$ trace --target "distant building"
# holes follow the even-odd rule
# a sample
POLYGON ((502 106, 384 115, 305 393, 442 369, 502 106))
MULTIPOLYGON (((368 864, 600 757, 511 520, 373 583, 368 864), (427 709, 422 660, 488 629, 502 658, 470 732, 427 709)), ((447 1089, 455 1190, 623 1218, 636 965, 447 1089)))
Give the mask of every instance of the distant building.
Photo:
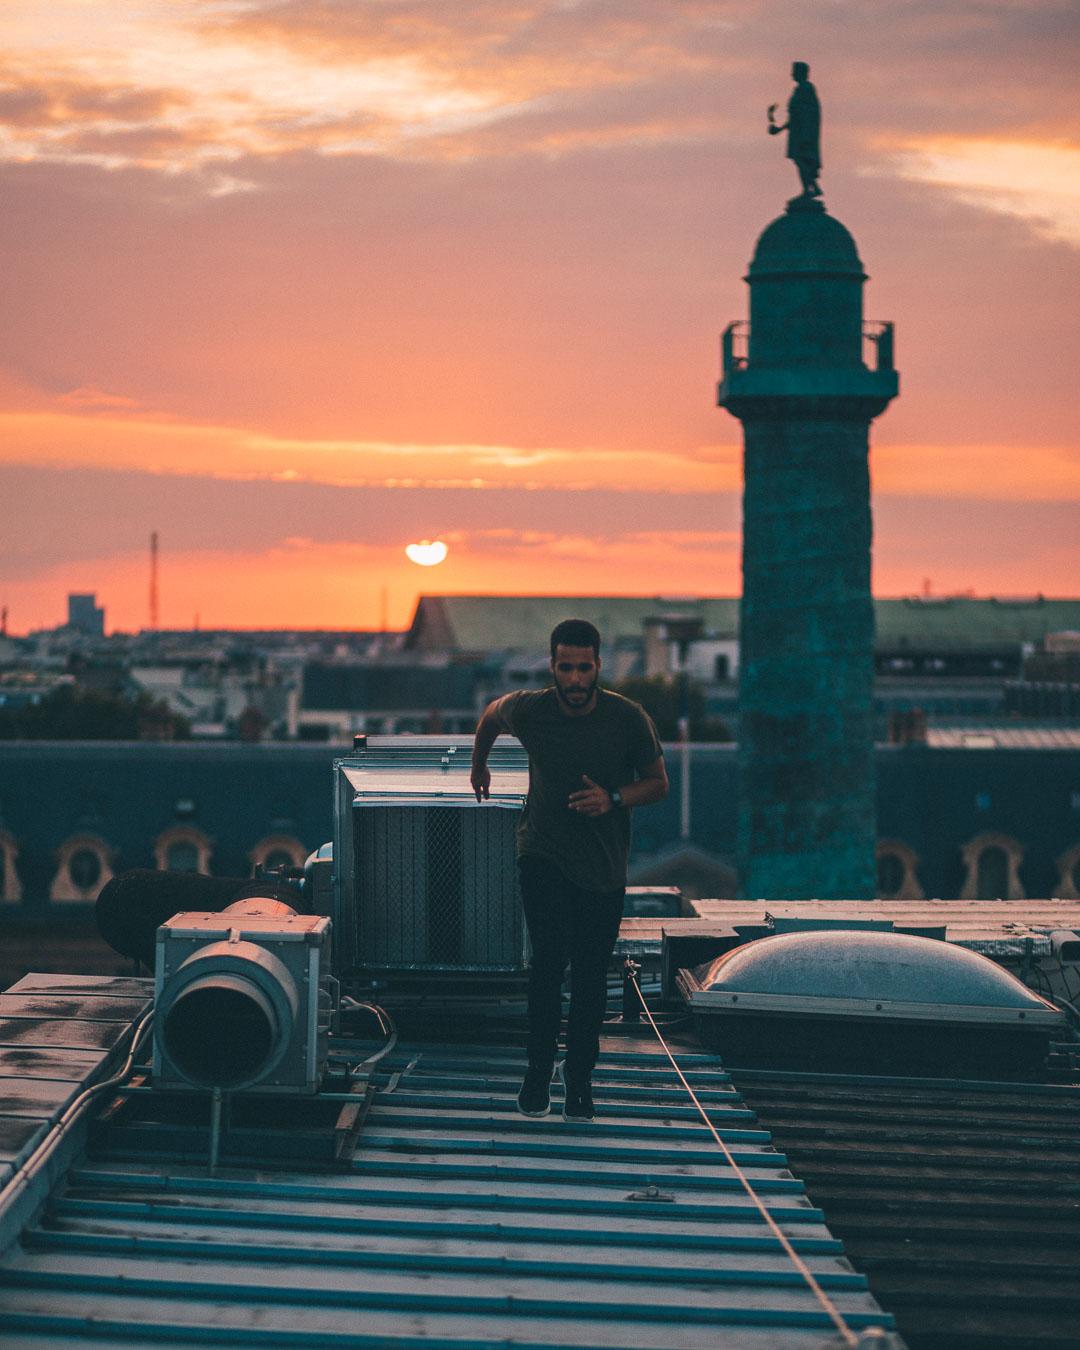
POLYGON ((0 903, 0 917, 47 912, 55 907, 92 902, 109 877, 132 868, 156 868, 230 876, 250 876, 254 866, 301 865, 308 853, 331 837, 329 802, 333 751, 326 746, 131 742, 0 742, 0 903))
POLYGON ((1014 718, 1035 719, 1044 722, 1058 721, 1080 725, 1080 632, 1062 632, 1048 635, 1041 649, 1026 656, 1020 679, 1007 682, 1005 688, 1005 707, 1014 718))
MULTIPOLYGON (((510 650, 546 656, 548 635, 558 621, 571 615, 593 621, 610 651, 627 642, 643 644, 647 625, 668 625, 673 643, 686 641, 685 625, 691 625, 691 641, 739 641, 739 597, 475 596, 421 595, 403 643, 406 650, 418 653, 486 654, 510 650)), ((984 675, 1004 679, 1019 673, 1025 655, 1070 630, 1080 630, 1080 598, 980 598, 956 597, 876 598, 873 603, 875 623, 874 659, 878 675, 903 677, 984 675)))
POLYGON ((130 668, 130 680, 133 689, 165 704, 171 712, 187 719, 195 736, 204 737, 225 736, 250 704, 249 694, 244 681, 237 675, 214 667, 198 667, 178 663, 171 665, 150 666, 134 665, 130 668))
POLYGON ((478 664, 416 665, 339 663, 311 663, 304 668, 300 689, 293 693, 289 717, 289 736, 307 740, 347 741, 354 733, 388 734, 437 732, 465 734, 473 732, 486 690, 485 668, 478 664))
MULTIPOLYGON (((878 743, 897 740, 896 729, 912 712, 924 715, 926 723, 974 727, 1020 720, 1026 725, 1076 716, 1077 681, 1069 631, 1080 630, 1080 599, 936 597, 875 599, 873 730, 878 743), (1015 683, 1020 672, 1035 685, 1015 683)), ((734 597, 473 596, 421 596, 402 645, 421 659, 474 657, 502 667, 497 690, 549 682, 547 639, 552 627, 565 616, 579 616, 594 622, 601 632, 605 677, 609 684, 636 677, 687 675, 704 688, 707 713, 738 733, 739 601, 734 597)))
POLYGON ((68 627, 87 637, 101 639, 104 635, 105 608, 96 606, 96 595, 92 593, 68 594, 68 627))
POLYGON ((421 652, 446 652, 486 654, 500 649, 547 653, 549 632, 565 617, 580 617, 595 623, 606 647, 614 649, 621 639, 641 641, 647 620, 697 621, 703 633, 736 634, 738 626, 738 598, 599 597, 571 596, 445 596, 421 596, 404 641, 406 650, 421 652))
POLYGON ((51 671, 38 671, 22 669, 13 669, 0 674, 0 710, 11 712, 38 705, 60 688, 74 683, 72 676, 51 671))

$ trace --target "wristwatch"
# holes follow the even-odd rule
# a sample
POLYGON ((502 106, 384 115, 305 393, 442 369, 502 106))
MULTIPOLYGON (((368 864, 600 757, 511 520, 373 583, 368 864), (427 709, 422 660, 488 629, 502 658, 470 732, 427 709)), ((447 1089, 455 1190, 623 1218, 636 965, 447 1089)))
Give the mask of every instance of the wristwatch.
POLYGON ((609 792, 609 796, 612 808, 618 808, 623 806, 623 798, 620 789, 614 789, 609 792))

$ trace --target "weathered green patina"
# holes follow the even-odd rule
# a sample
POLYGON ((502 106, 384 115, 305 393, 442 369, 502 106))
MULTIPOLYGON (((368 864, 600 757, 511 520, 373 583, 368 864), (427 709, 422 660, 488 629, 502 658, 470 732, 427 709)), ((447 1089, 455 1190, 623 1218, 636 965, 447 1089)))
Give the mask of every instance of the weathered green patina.
POLYGON ((863 267, 850 233, 817 202, 799 198, 761 234, 750 270, 750 326, 744 352, 736 349, 737 325, 725 335, 725 368, 718 401, 744 425, 745 469, 741 638, 738 863, 743 895, 768 899, 871 897, 875 889, 875 795, 872 724, 874 613, 870 584, 872 528, 868 463, 868 425, 897 392, 890 325, 866 333, 862 315, 863 267), (864 360, 868 338, 876 347, 871 364, 864 360))

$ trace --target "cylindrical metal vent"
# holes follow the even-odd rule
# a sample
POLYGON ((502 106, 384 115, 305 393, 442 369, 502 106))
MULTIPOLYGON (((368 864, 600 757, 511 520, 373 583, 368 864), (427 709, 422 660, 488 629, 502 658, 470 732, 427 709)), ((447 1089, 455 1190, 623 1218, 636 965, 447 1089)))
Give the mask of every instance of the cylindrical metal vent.
POLYGON ((196 1086, 229 1089, 264 1078, 276 1047, 282 1044, 279 1023, 271 1003, 254 982, 237 974, 206 972, 184 987, 171 1003, 161 1033, 166 1051, 180 1074, 196 1086))
MULTIPOLYGON (((289 1045, 299 1005, 297 985, 285 965, 268 950, 250 941, 217 941, 195 951, 183 962, 158 996, 155 1034, 160 1052, 180 1077, 197 1087, 232 1091, 257 1085, 272 1074, 289 1045)), ((243 900, 225 912, 244 916, 277 916, 294 912, 280 902, 266 899, 243 900)))

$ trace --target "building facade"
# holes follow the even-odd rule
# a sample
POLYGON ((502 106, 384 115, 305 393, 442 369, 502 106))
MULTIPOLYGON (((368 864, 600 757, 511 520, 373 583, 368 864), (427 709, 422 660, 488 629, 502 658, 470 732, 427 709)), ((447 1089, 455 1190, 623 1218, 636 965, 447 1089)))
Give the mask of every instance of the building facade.
MULTIPOLYGON (((0 743, 0 921, 59 914, 91 903, 109 876, 131 868, 163 868, 232 876, 249 876, 255 866, 298 865, 331 836, 332 760, 352 749, 349 745, 225 745, 190 743, 7 743, 0 743)), ((1072 738, 1015 735, 1009 745, 959 734, 940 743, 876 747, 875 894, 887 899, 1080 896, 1080 732, 1072 738)), ((716 897, 736 889, 737 750, 729 744, 694 745, 688 757, 668 746, 672 791, 664 802, 635 813, 631 879, 636 882, 671 881, 678 851, 693 850, 703 893, 716 897), (681 830, 682 773, 689 763, 689 838, 681 830)))

